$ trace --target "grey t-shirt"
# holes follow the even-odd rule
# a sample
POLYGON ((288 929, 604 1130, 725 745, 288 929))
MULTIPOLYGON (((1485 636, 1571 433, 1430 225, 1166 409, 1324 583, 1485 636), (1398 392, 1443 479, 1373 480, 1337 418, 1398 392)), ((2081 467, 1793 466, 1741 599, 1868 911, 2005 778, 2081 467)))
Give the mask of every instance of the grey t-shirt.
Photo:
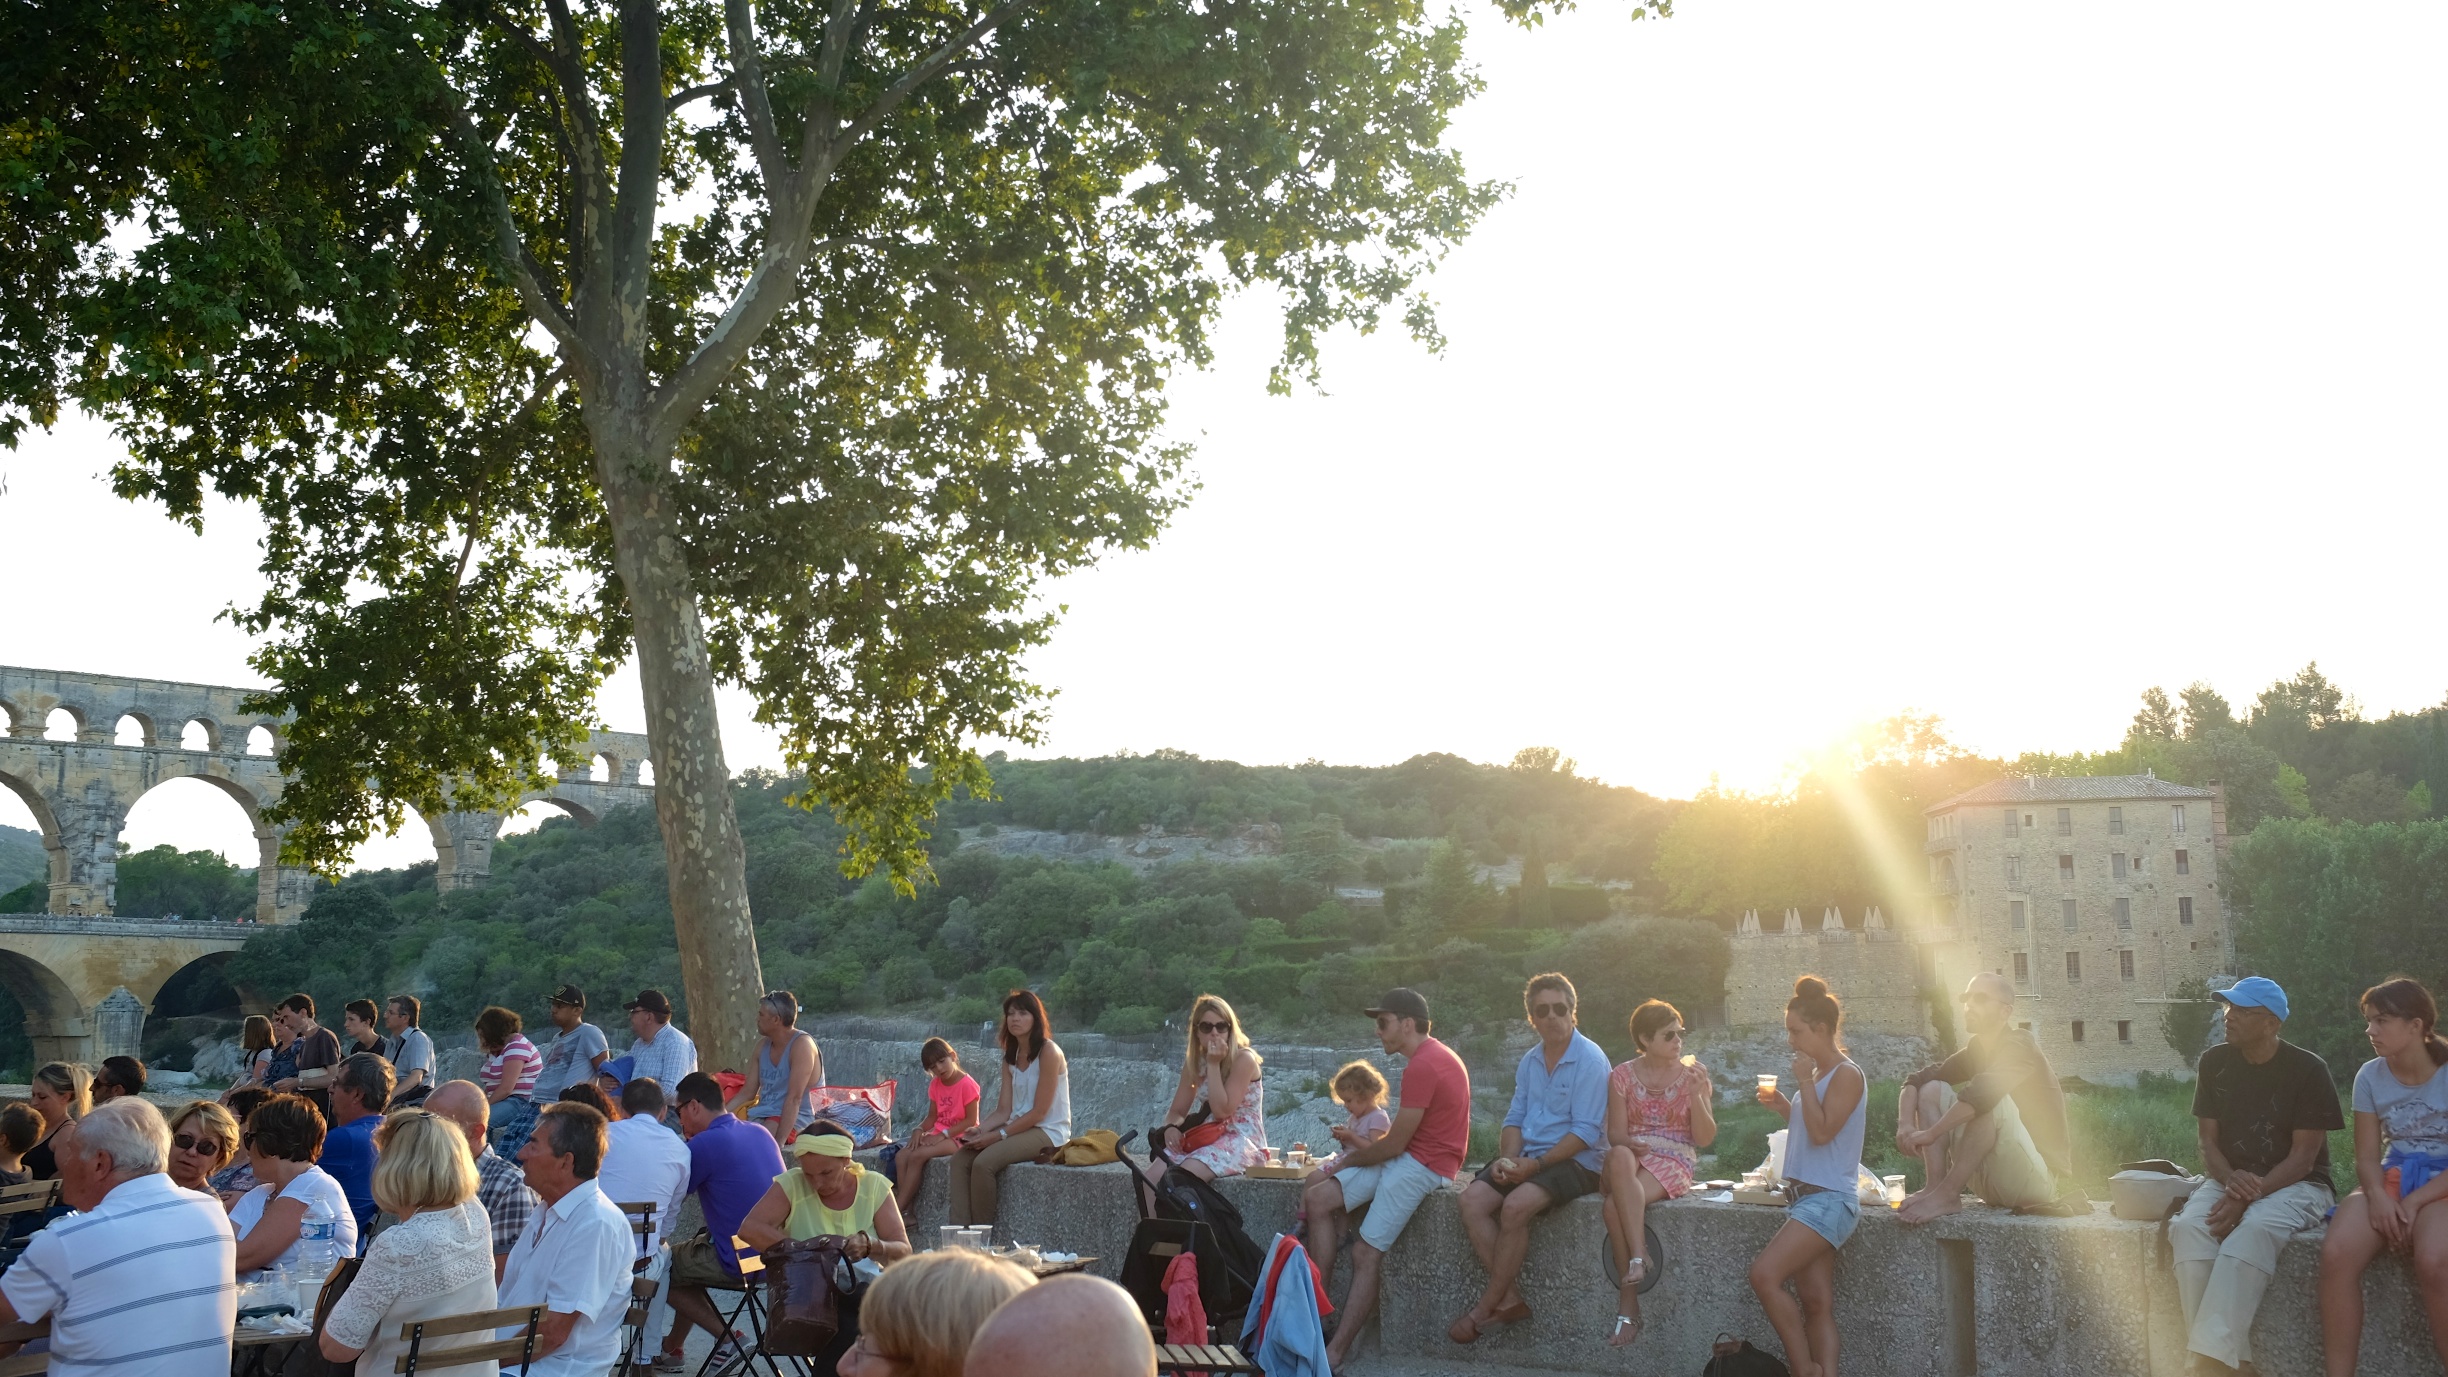
POLYGON ((2448 1066, 2436 1067, 2428 1080, 2419 1086, 2405 1086, 2390 1072, 2384 1060, 2375 1058, 2361 1066, 2354 1081, 2352 1100, 2354 1111, 2375 1114, 2388 1143, 2425 1155, 2448 1156, 2448 1066))
POLYGON ((533 1087, 532 1096, 539 1103, 552 1102, 566 1087, 592 1079, 595 1056, 608 1054, 608 1041, 603 1031, 592 1023, 583 1023, 561 1034, 544 1050, 543 1063, 533 1087))

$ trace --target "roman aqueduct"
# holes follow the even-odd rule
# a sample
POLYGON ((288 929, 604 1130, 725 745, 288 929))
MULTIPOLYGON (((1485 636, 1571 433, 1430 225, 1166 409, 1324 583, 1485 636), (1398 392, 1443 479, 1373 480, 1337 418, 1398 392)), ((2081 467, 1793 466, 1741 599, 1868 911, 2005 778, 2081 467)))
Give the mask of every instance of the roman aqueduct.
MULTIPOLYGON (((283 830, 264 819, 286 782, 277 762, 284 722, 240 707, 248 689, 0 666, 0 784, 20 798, 37 821, 49 862, 47 913, 0 916, 0 983, 18 1000, 38 1059, 88 1060, 137 1051, 144 1019, 165 984, 193 962, 223 963, 260 925, 295 922, 312 896, 310 873, 278 863, 283 830), (228 795, 252 822, 259 849, 258 896, 252 922, 125 920, 113 915, 121 832, 136 801, 167 781, 198 779, 228 795)), ((644 735, 598 732, 585 745, 589 762, 520 800, 554 805, 588 826, 614 808, 651 801, 652 784, 641 780, 648 746, 644 735)), ((437 885, 446 891, 483 882, 505 814, 471 809, 426 818, 437 853, 437 885)), ((240 991, 252 1007, 267 992, 240 991)))

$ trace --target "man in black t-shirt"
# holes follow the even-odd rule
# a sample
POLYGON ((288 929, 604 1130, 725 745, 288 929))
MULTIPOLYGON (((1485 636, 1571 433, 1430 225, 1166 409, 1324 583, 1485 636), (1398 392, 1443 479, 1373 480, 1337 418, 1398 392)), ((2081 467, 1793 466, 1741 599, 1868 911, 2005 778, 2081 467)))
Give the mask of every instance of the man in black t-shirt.
POLYGON ((2319 1226, 2334 1202, 2326 1133, 2344 1126, 2339 1097, 2322 1058, 2280 1038, 2289 1007, 2283 989, 2267 978, 2249 977, 2212 996, 2221 1005, 2227 1041, 2206 1051, 2198 1064, 2194 1109, 2207 1179, 2168 1229, 2191 1352, 2225 1372, 2250 1361, 2250 1326, 2284 1246, 2300 1231, 2319 1226))

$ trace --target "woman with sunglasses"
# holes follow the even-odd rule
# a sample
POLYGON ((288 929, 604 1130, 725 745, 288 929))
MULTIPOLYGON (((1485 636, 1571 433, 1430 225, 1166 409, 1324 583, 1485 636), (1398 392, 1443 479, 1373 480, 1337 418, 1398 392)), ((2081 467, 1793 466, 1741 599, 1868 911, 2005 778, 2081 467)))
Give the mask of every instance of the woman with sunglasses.
POLYGON ((1717 1130, 1713 1112, 1713 1084, 1708 1068, 1682 1053, 1687 1028, 1678 1010, 1664 1001, 1651 999, 1636 1008, 1628 1026, 1638 1055, 1615 1067, 1610 1075, 1607 1129, 1610 1145, 1603 1168, 1603 1214, 1612 1247, 1611 1258, 1619 1286, 1619 1307, 1609 1345, 1629 1346, 1642 1330, 1638 1293, 1650 1261, 1645 1255, 1645 1210, 1652 1204, 1686 1195, 1694 1185, 1699 1149, 1713 1144, 1717 1130))
POLYGON ((240 1129, 236 1119, 223 1105, 213 1101, 194 1101, 180 1109, 170 1118, 171 1148, 166 1164, 167 1175, 179 1188, 217 1196, 210 1177, 227 1167, 237 1148, 240 1129))
POLYGON ((1208 993, 1194 999, 1185 1056, 1174 1096, 1155 1140, 1145 1175, 1152 1185, 1175 1165, 1206 1181, 1237 1174, 1268 1159, 1260 1058, 1251 1047, 1227 1001, 1208 993))

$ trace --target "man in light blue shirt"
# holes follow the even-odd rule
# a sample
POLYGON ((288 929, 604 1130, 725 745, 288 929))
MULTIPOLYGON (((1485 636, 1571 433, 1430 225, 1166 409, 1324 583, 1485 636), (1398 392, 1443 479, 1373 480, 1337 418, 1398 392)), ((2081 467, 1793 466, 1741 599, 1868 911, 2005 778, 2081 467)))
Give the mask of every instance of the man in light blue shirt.
POLYGON ((1610 1064, 1600 1047, 1577 1030, 1577 993, 1567 976, 1553 972, 1533 976, 1523 994, 1530 1023, 1541 1039, 1519 1062, 1514 1095, 1500 1138, 1499 1154, 1465 1189, 1461 1203, 1463 1223, 1490 1281, 1478 1302, 1449 1327, 1449 1337, 1458 1344, 1474 1343, 1486 1326, 1527 1320, 1531 1310, 1515 1286, 1526 1257, 1530 1222, 1540 1213, 1598 1188, 1605 1149, 1610 1064))

